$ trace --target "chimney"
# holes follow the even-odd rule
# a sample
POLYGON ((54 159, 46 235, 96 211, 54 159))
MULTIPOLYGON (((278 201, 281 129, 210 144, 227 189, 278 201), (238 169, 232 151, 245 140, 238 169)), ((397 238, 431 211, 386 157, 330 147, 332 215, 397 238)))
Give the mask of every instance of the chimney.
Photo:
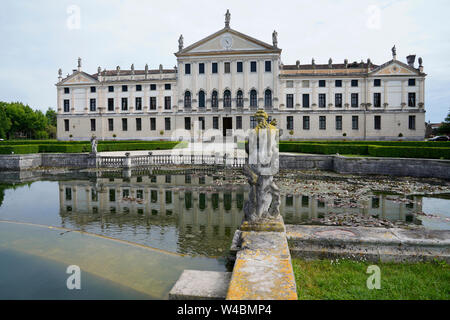
POLYGON ((407 63, 409 66, 414 68, 414 66, 416 55, 409 55, 405 58, 407 59, 407 63))

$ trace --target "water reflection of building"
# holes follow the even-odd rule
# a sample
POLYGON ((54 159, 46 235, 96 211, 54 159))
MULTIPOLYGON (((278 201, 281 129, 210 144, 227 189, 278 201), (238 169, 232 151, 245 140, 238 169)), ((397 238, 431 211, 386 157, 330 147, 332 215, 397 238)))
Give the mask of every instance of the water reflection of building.
MULTIPOLYGON (((75 212, 79 214, 72 219, 79 223, 88 222, 89 218, 81 213, 95 214, 108 212, 110 217, 126 215, 130 219, 141 216, 151 218, 155 220, 162 219, 176 224, 180 232, 203 232, 215 236, 230 236, 240 226, 243 216, 243 209, 244 203, 248 196, 246 186, 242 185, 229 185, 223 186, 216 184, 214 176, 193 174, 179 175, 167 175, 133 176, 126 178, 97 178, 95 182, 84 180, 63 181, 59 182, 61 215, 66 216, 75 212)), ((315 219, 323 218, 330 214, 343 213, 360 214, 366 216, 372 216, 393 221, 397 220, 411 222, 415 221, 414 212, 421 212, 421 196, 411 196, 409 202, 398 201, 404 196, 388 195, 373 195, 370 199, 341 206, 339 202, 324 200, 320 197, 304 195, 288 195, 282 196, 280 210, 287 223, 302 223, 315 219)), ((114 218, 105 218, 105 222, 114 222, 114 218)))

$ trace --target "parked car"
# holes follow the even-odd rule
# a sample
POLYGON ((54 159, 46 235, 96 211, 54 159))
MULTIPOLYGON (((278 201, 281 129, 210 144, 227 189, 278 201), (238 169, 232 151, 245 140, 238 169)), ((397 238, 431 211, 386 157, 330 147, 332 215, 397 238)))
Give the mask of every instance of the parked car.
POLYGON ((449 137, 445 136, 437 136, 435 137, 431 138, 427 141, 449 141, 449 137))

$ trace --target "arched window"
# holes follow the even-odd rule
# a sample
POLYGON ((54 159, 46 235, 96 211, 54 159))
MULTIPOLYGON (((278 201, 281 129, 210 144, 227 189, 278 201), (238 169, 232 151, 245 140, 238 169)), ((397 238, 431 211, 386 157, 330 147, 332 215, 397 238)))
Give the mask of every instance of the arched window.
POLYGON ((199 98, 199 108, 204 108, 205 106, 205 92, 203 91, 199 91, 199 96, 198 94, 199 98))
POLYGON ((191 108, 191 95, 190 91, 186 91, 184 97, 184 107, 187 108, 191 108))
POLYGON ((272 105, 272 93, 270 89, 266 89, 268 90, 265 90, 265 107, 271 107, 272 105))
POLYGON ((225 90, 224 93, 224 97, 223 104, 224 108, 229 107, 227 108, 231 107, 231 92, 229 90, 225 90))
POLYGON ((212 108, 218 108, 218 96, 217 91, 213 91, 212 94, 211 100, 211 104, 212 108))
POLYGON ((252 89, 254 90, 251 90, 250 95, 250 106, 253 107, 257 107, 257 94, 256 90, 252 89))
POLYGON ((236 102, 236 106, 239 107, 243 107, 243 92, 240 90, 237 91, 236 102))

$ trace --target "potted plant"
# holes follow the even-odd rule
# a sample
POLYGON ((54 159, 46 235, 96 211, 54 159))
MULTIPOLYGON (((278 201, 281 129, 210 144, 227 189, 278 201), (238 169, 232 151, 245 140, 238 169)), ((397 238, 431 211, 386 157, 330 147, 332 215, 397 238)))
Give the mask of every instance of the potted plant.
POLYGON ((115 134, 111 135, 113 136, 113 140, 116 141, 116 139, 117 135, 115 134))
MULTIPOLYGON (((292 130, 290 130, 289 133, 291 136, 294 135, 294 131, 292 130)), ((292 141, 292 139, 289 140, 292 141)))
POLYGON ((344 139, 342 140, 346 141, 345 137, 348 135, 345 133, 343 133, 343 135, 344 139))
POLYGON ((160 135, 164 135, 164 130, 162 130, 158 133, 160 133, 160 135))
POLYGON ((71 134, 69 135, 70 141, 72 141, 73 135, 71 134))
POLYGON ((403 139, 402 140, 403 135, 404 134, 400 133, 398 135, 399 138, 398 141, 402 141, 403 139))

